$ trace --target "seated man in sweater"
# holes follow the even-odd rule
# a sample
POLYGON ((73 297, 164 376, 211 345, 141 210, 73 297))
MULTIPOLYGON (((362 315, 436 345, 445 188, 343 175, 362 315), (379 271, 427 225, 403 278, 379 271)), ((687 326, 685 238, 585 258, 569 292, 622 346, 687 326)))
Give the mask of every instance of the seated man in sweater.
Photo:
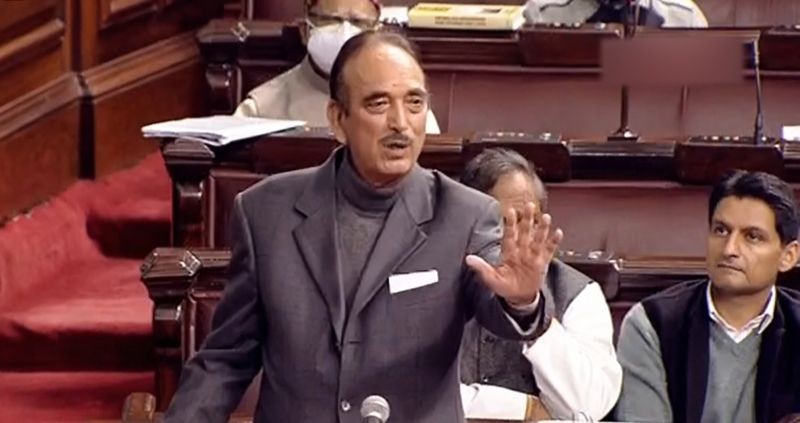
MULTIPOLYGON (((609 309, 599 285, 581 273, 557 260, 552 260, 542 290, 549 327, 536 341, 528 344, 500 339, 482 328, 474 321, 467 324, 461 349, 462 400, 467 418, 485 418, 538 420, 544 418, 575 419, 586 417, 599 420, 611 410, 619 395, 622 373, 613 348, 613 326, 609 309)), ((544 186, 525 158, 512 150, 486 149, 467 164, 461 179, 462 183, 491 195, 500 202, 502 209, 512 208, 519 209, 528 202, 536 203, 537 210, 547 210, 547 194, 544 186)))
MULTIPOLYGON (((560 23, 564 24, 591 23, 601 22, 606 23, 625 23, 625 7, 629 0, 527 0, 525 12, 526 20, 530 23, 560 23)), ((657 27, 699 28, 708 27, 708 23, 701 9, 691 0, 638 0, 638 15, 637 24, 642 26, 657 27)))
MULTIPOLYGON (((305 0, 305 23, 301 27, 301 34, 307 47, 308 55, 298 65, 278 76, 260 85, 249 92, 246 99, 237 107, 234 115, 239 116, 299 120, 306 121, 308 126, 317 127, 327 127, 326 107, 330 97, 328 76, 335 58, 346 41, 365 30, 378 27, 381 8, 378 0, 305 0)), ((440 133, 437 121, 429 109, 426 122, 426 133, 440 133)))
POLYGON ((737 171, 719 182, 711 192, 708 211, 709 229, 707 240, 707 279, 687 282, 645 299, 630 310, 623 321, 618 347, 618 355, 624 371, 623 390, 616 410, 618 420, 642 422, 667 422, 772 423, 800 409, 800 293, 775 286, 778 273, 793 269, 798 259, 798 211, 792 189, 777 177, 765 173, 737 171))

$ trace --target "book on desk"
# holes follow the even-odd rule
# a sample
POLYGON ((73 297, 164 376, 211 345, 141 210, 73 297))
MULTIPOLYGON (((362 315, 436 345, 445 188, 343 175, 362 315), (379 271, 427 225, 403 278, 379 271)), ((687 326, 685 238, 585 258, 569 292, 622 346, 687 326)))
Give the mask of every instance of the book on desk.
POLYGON ((514 31, 520 28, 524 22, 524 6, 512 5, 449 4, 442 3, 419 3, 408 11, 408 27, 415 28, 451 29, 484 30, 503 30, 514 31))

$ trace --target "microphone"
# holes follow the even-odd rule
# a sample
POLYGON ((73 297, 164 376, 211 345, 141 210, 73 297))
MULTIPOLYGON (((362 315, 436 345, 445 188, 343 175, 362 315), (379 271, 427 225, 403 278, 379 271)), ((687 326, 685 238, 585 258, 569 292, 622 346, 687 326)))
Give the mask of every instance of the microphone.
POLYGON ((763 113, 762 87, 760 69, 760 54, 759 41, 760 35, 757 35, 753 42, 753 52, 754 74, 756 93, 756 113, 754 127, 754 132, 753 141, 755 145, 759 145, 764 142, 763 135, 764 118, 763 113))
MULTIPOLYGON (((616 131, 607 137, 607 141, 616 142, 637 142, 640 136, 630 129, 629 124, 629 111, 630 107, 629 92, 629 86, 625 84, 621 87, 620 110, 620 126, 616 131)), ((635 37, 639 19, 640 7, 640 2, 637 0, 622 0, 617 3, 624 7, 623 14, 623 39, 631 39, 635 37)))
POLYGON ((373 395, 366 398, 362 403, 360 411, 362 418, 362 423, 384 423, 388 420, 390 413, 390 408, 387 400, 381 396, 377 395, 373 395))

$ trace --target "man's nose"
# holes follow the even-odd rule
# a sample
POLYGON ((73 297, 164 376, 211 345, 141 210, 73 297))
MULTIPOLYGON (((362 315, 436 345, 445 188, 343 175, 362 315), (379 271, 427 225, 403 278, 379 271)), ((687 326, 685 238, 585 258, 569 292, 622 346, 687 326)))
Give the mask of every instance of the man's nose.
POLYGON ((731 233, 725 240, 723 248, 723 254, 726 256, 739 256, 739 237, 735 233, 731 233))
POLYGON ((409 118, 408 116, 408 112, 402 104, 394 104, 389 108, 388 115, 388 122, 390 129, 396 132, 401 133, 405 131, 408 127, 409 118))

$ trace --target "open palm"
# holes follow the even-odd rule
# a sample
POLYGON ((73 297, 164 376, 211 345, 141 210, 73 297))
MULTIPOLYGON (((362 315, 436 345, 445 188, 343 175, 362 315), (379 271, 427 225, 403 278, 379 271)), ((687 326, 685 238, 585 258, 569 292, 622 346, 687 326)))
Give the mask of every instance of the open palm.
POLYGON ((517 219, 519 213, 512 209, 504 211, 504 229, 501 244, 501 260, 499 266, 493 266, 477 255, 469 255, 466 259, 467 265, 475 271, 492 291, 512 304, 524 305, 533 302, 542 286, 547 269, 563 237, 561 229, 551 230, 551 217, 547 214, 542 215, 540 219, 536 219, 537 210, 534 203, 527 203, 523 209, 521 219, 517 219))

